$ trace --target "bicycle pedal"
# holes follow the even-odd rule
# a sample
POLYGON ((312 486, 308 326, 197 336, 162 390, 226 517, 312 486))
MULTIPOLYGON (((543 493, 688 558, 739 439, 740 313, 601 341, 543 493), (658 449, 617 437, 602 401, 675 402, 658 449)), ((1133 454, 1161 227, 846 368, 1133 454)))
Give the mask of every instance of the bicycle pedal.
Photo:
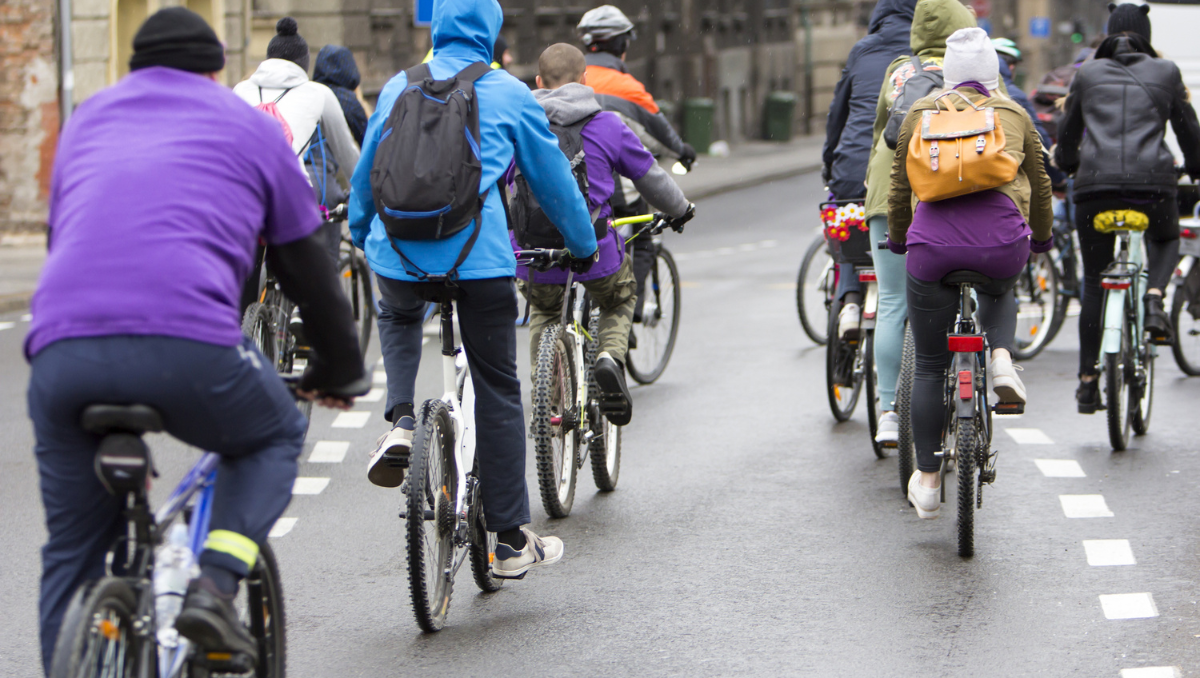
POLYGON ((528 574, 528 570, 523 572, 519 575, 513 576, 506 576, 498 574, 493 570, 492 574, 495 578, 499 579, 512 580, 519 580, 524 579, 527 574, 528 574))
POLYGON ((898 442, 885 442, 880 444, 883 449, 898 449, 898 442))
POLYGON ((1014 415, 1023 414, 1025 409, 1025 403, 1015 402, 1013 403, 996 403, 993 407, 993 412, 997 415, 1014 415))
POLYGON ((220 676, 253 676, 255 668, 254 661, 250 656, 243 653, 217 652, 198 650, 192 661, 197 667, 206 669, 213 678, 220 676))

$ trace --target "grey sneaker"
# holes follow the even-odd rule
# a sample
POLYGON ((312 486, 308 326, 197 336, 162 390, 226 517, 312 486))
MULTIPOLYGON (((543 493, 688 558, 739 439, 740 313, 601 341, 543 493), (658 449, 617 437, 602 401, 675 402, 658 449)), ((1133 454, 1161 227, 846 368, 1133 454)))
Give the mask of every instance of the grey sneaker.
POLYGON ((415 424, 411 417, 402 417, 390 431, 379 438, 376 449, 368 465, 368 480, 377 486, 389 488, 399 487, 404 479, 406 470, 409 464, 409 454, 411 449, 415 424))
POLYGON ((557 563, 563 557, 564 547, 562 540, 554 536, 540 537, 527 528, 521 527, 522 531, 525 535, 527 542, 525 547, 519 551, 503 543, 497 543, 492 568, 493 576, 504 579, 522 579, 531 568, 557 563))
POLYGON ((899 420, 896 412, 886 412, 881 415, 878 422, 875 442, 884 445, 898 445, 898 428, 899 420))

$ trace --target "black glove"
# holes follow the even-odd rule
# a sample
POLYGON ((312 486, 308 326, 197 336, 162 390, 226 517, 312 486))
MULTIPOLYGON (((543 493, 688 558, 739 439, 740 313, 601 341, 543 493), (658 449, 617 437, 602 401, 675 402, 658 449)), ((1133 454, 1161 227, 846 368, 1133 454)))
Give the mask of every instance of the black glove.
POLYGON ((599 258, 599 247, 592 256, 584 258, 572 258, 569 263, 569 267, 574 274, 579 275, 587 273, 599 258))
POLYGON ((827 165, 823 165, 821 172, 821 177, 824 184, 828 186, 831 180, 832 176, 832 170, 831 166, 827 165))
POLYGON ((695 211, 695 203, 690 203, 686 212, 681 216, 677 218, 670 218, 668 222, 668 226, 678 233, 682 233, 684 229, 684 225, 694 217, 695 211))
POLYGON ((697 154, 694 148, 684 141, 682 151, 680 155, 679 161, 689 172, 697 158, 697 154))

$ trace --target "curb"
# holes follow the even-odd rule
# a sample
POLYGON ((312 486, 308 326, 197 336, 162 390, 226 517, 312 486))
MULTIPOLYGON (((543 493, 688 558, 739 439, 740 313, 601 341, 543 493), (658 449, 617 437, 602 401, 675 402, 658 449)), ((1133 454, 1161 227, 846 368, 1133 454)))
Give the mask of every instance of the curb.
POLYGON ((0 295, 0 313, 5 313, 19 311, 24 311, 29 309, 33 292, 23 292, 14 294, 4 295, 0 295))
POLYGON ((694 201, 746 188, 821 170, 822 162, 816 162, 788 168, 765 174, 745 178, 717 185, 692 190, 688 194, 688 198, 694 201))

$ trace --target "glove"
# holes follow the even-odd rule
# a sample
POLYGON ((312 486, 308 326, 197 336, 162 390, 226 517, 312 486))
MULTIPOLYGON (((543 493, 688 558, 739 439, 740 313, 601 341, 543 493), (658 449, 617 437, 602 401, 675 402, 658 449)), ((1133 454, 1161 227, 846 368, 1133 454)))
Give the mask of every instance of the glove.
POLYGON ((697 158, 697 154, 694 147, 684 141, 682 151, 680 155, 679 161, 686 169, 691 170, 693 164, 697 158))
POLYGON ((1036 240, 1031 238, 1031 252, 1037 254, 1049 252, 1054 247, 1054 241, 1053 237, 1043 241, 1036 240))
POLYGON ((668 226, 678 233, 682 233, 684 229, 684 225, 694 217, 695 209, 695 204, 690 202, 687 210, 683 215, 677 218, 671 218, 668 222, 668 226))
POLYGON ((587 273, 592 267, 599 257, 599 249, 598 246, 596 250, 590 257, 580 258, 572 258, 569 263, 569 267, 574 274, 579 275, 587 273))
POLYGON ((828 165, 822 165, 821 176, 824 185, 828 186, 831 180, 832 176, 832 168, 828 165))
POLYGON ((897 243, 891 240, 890 236, 887 237, 887 248, 893 253, 899 255, 905 255, 907 252, 907 246, 903 243, 897 243))

